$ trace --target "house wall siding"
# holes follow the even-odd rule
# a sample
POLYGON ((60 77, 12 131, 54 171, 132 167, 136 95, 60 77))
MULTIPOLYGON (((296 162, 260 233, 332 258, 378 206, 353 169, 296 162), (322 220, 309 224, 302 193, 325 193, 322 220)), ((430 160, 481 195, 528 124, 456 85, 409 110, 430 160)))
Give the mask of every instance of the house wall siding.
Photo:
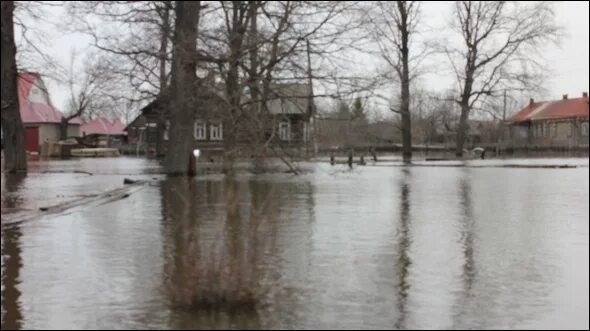
POLYGON ((59 124, 50 123, 46 123, 44 124, 40 124, 39 127, 39 142, 41 146, 45 141, 55 141, 59 140, 60 135, 59 124))
POLYGON ((513 146, 519 146, 568 147, 584 145, 588 145, 588 136, 583 136, 581 130, 581 124, 588 121, 588 119, 574 119, 544 120, 539 120, 528 123, 519 124, 511 126, 511 138, 513 146))
POLYGON ((80 129, 80 125, 68 125, 67 136, 70 137, 79 137, 81 136, 80 129))

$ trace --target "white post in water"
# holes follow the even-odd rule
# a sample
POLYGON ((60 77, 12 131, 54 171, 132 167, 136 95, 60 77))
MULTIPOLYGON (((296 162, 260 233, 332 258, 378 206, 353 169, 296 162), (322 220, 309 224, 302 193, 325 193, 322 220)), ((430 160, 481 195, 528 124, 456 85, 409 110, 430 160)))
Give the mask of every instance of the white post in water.
POLYGON ((197 168, 196 170, 197 159, 199 158, 200 154, 200 150, 198 149, 194 149, 192 153, 192 155, 189 160, 189 165, 188 174, 191 178, 192 177, 196 176, 197 168))

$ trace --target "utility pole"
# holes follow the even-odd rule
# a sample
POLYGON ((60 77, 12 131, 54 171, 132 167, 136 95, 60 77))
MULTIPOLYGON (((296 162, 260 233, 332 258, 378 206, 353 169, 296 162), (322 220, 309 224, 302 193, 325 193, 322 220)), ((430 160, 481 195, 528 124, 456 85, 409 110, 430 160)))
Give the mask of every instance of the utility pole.
POLYGON ((506 114, 507 100, 507 91, 508 90, 504 89, 503 98, 503 107, 502 120, 500 124, 500 128, 499 132, 498 143, 496 147, 496 155, 499 155, 500 151, 501 151, 505 127, 506 114))
POLYGON ((305 133, 307 136, 305 136, 307 149, 306 154, 310 155, 309 154, 309 148, 310 140, 313 140, 314 157, 317 152, 317 148, 315 138, 315 122, 313 118, 315 111, 314 103, 312 79, 311 58, 310 43, 308 39, 306 40, 307 52, 307 69, 309 89, 309 94, 308 107, 307 111, 309 120, 307 124, 306 124, 308 128, 305 133), (311 133, 308 131, 312 131, 311 133))
POLYGON ((504 122, 506 119, 506 113, 507 97, 507 93, 506 89, 504 89, 503 100, 503 112, 502 121, 504 122))

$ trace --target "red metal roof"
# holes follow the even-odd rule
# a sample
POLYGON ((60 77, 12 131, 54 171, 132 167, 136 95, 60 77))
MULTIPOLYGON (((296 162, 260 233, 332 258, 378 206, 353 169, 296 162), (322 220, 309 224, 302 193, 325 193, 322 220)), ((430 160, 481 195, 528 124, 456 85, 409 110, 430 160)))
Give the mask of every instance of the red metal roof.
MULTIPOLYGON (((27 72, 18 74, 17 85, 18 92, 20 113, 23 123, 60 123, 63 114, 54 108, 51 102, 46 88, 38 73, 34 73, 27 72)), ((76 118, 69 121, 69 124, 81 124, 80 120, 76 118)))
POLYGON ((532 102, 508 120, 510 122, 519 122, 550 119, 560 119, 580 117, 589 117, 589 100, 587 96, 579 98, 567 99, 538 102, 532 102))
POLYGON ((87 135, 93 134, 108 135, 125 135, 124 130, 126 126, 117 119, 110 120, 105 118, 98 118, 82 125, 80 129, 81 133, 87 135))

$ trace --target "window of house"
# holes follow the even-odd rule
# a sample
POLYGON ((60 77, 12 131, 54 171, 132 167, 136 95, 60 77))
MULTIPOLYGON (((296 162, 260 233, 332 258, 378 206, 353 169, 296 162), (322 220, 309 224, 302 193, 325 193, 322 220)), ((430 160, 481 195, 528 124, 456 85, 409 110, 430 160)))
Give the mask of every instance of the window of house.
POLYGON ((280 122, 279 125, 279 136, 280 140, 287 141, 289 141, 290 136, 289 123, 287 122, 280 122))
POLYGON ((589 123, 587 122, 585 122, 581 124, 581 135, 585 137, 587 137, 589 134, 589 123))
POLYGON ((518 131, 521 138, 526 139, 528 136, 528 128, 524 126, 519 126, 519 130, 518 131))
POLYGON ((194 138, 197 140, 205 140, 206 138, 206 126, 204 122, 200 121, 196 121, 194 125, 194 138))
POLYGON ((213 140, 222 140, 223 138, 222 124, 210 124, 209 128, 210 130, 210 139, 213 140))
POLYGON ((558 123, 554 123, 553 126, 554 130, 553 131, 553 137, 557 137, 558 125, 558 123))
POLYGON ((544 123, 544 135, 545 137, 549 137, 550 136, 550 132, 551 128, 549 123, 544 123))

